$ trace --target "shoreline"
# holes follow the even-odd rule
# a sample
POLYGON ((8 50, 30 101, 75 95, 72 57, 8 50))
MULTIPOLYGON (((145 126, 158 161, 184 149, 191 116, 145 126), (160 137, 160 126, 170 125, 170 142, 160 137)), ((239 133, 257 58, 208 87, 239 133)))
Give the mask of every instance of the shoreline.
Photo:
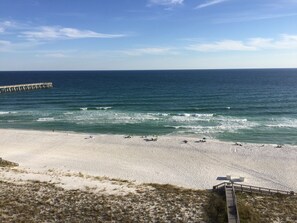
POLYGON ((200 189, 210 189, 214 185, 223 182, 227 174, 235 178, 245 177, 245 184, 287 190, 297 190, 297 182, 296 178, 297 168, 297 146, 285 145, 281 148, 277 148, 272 144, 262 144, 243 143, 241 147, 230 142, 211 140, 201 143, 195 142, 200 139, 184 136, 159 136, 157 141, 151 141, 147 142, 139 136, 132 136, 132 138, 124 138, 124 135, 90 134, 68 132, 4 129, 0 129, 0 157, 7 160, 18 163, 22 173, 12 172, 0 172, 3 178, 11 181, 30 180, 52 181, 66 188, 82 188, 89 185, 96 185, 89 179, 79 179, 74 176, 80 173, 85 176, 115 178, 140 183, 150 183, 171 184, 187 188, 200 189), (187 139, 187 143, 182 142, 187 139))
POLYGON ((92 135, 96 136, 97 135, 115 136, 125 137, 123 136, 139 137, 141 138, 145 136, 151 137, 150 136, 164 137, 183 138, 198 140, 203 138, 206 137, 208 142, 226 143, 233 144, 237 142, 244 144, 248 144, 258 146, 266 145, 273 146, 278 146, 276 145, 295 147, 296 147, 297 150, 297 144, 283 143, 258 142, 254 142, 237 140, 232 140, 212 138, 206 135, 200 134, 202 135, 194 134, 182 134, 172 133, 155 135, 149 134, 132 134, 126 133, 128 134, 107 133, 87 132, 80 132, 74 131, 68 130, 70 131, 59 130, 51 129, 53 130, 45 129, 37 129, 15 128, 6 128, 0 127, 0 132, 1 130, 18 131, 35 132, 52 133, 52 132, 56 133, 84 135, 92 135))

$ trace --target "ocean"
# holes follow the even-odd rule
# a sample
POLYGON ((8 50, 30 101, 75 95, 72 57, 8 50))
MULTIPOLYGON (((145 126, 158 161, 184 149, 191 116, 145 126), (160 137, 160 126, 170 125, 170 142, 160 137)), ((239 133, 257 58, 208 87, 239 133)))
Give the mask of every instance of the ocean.
POLYGON ((292 144, 297 145, 297 69, 233 69, 231 70, 179 70, 145 71, 50 71, 0 72, 0 85, 6 85, 41 82, 53 82, 54 88, 45 90, 0 94, 0 128, 66 131, 90 133, 144 135, 190 135, 199 138, 204 137, 226 141, 234 141, 258 143, 292 144))

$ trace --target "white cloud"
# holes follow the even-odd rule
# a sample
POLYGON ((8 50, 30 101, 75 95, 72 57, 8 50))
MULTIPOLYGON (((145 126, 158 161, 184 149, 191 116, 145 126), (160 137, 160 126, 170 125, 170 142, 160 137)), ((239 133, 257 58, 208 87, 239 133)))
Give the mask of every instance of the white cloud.
POLYGON ((228 40, 223 40, 221 41, 215 42, 213 43, 197 44, 190 45, 190 46, 186 48, 191 50, 205 52, 224 51, 247 51, 256 50, 256 48, 252 46, 245 45, 242 41, 228 40))
POLYGON ((179 5, 183 4, 184 0, 149 0, 149 5, 159 5, 170 6, 179 5))
POLYGON ((273 39, 269 38, 250 38, 247 42, 247 44, 255 47, 256 48, 264 48, 271 47, 272 44, 273 46, 273 39))
POLYGON ((247 44, 251 45, 259 49, 297 49, 297 35, 294 35, 282 34, 279 39, 275 39, 261 38, 252 38, 247 41, 247 44))
POLYGON ((132 56, 149 55, 160 55, 169 54, 167 53, 175 54, 172 52, 172 48, 153 47, 152 47, 150 48, 141 48, 124 51, 122 51, 124 54, 132 56))
POLYGON ((274 42, 274 44, 272 44, 272 47, 279 49, 297 49, 297 35, 291 35, 283 34, 281 39, 277 41, 274 42))
POLYGON ((6 32, 5 31, 7 28, 15 26, 15 23, 11 21, 1 21, 0 24, 0 33, 6 32))
POLYGON ((199 5, 194 8, 199 9, 207 7, 221 3, 228 1, 229 0, 211 0, 209 1, 208 1, 205 3, 199 5))
POLYGON ((283 34, 278 39, 266 38, 251 38, 245 41, 233 40, 223 40, 210 43, 205 43, 193 44, 187 47, 186 49, 195 51, 206 52, 229 51, 244 51, 267 50, 271 50, 276 49, 280 50, 285 49, 297 49, 297 35, 293 35, 283 34))
MULTIPOLYGON (((42 58, 73 58, 75 54, 76 57, 79 51, 75 49, 70 49, 48 50, 42 50, 34 49, 30 51, 33 55, 34 52, 35 56, 35 57, 42 58)), ((81 56, 81 51, 80 54, 81 56)))
POLYGON ((52 27, 46 26, 44 26, 39 28, 35 31, 28 31, 22 32, 23 36, 28 39, 31 40, 45 40, 66 39, 71 39, 92 38, 115 38, 124 37, 124 35, 120 34, 110 34, 98 33, 93 31, 87 30, 80 30, 73 28, 52 27))
POLYGON ((246 13, 239 15, 234 15, 234 13, 231 15, 226 16, 223 18, 218 18, 213 21, 216 23, 236 23, 249 21, 266 20, 279 18, 290 17, 296 17, 297 15, 297 13, 293 13, 275 14, 277 13, 271 14, 267 14, 263 13, 260 15, 253 13, 246 13))

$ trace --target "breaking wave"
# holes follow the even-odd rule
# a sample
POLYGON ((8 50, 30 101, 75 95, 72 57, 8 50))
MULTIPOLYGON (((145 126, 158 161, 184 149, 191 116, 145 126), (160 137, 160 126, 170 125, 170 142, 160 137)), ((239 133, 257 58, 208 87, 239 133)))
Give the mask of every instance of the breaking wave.
POLYGON ((112 109, 112 107, 96 107, 97 110, 107 110, 112 109))
POLYGON ((55 118, 51 117, 46 117, 42 118, 38 118, 37 121, 38 122, 51 122, 55 120, 55 118))
POLYGON ((297 119, 281 118, 283 119, 277 120, 273 120, 266 124, 267 127, 274 128, 297 128, 297 119))
POLYGON ((15 114, 18 112, 14 111, 0 111, 0 115, 6 115, 11 114, 15 114))

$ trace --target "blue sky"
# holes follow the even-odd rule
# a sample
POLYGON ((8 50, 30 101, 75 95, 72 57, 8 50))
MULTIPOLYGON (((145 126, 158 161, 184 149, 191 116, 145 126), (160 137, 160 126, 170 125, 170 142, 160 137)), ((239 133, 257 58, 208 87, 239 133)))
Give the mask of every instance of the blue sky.
POLYGON ((133 69, 207 69, 230 68, 256 68, 297 67, 297 0, 0 0, 0 70, 110 70, 133 69))

